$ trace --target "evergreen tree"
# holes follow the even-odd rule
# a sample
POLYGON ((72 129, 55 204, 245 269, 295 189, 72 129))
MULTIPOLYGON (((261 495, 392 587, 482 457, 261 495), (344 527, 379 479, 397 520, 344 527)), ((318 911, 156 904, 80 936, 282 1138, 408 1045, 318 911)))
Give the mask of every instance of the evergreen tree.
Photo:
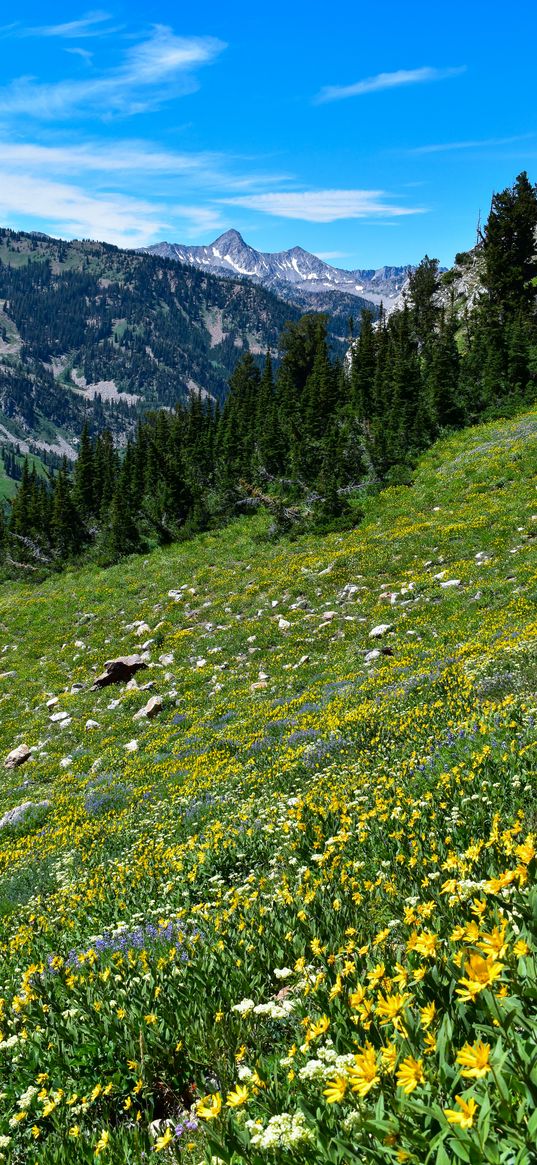
POLYGON ((484 234, 485 280, 491 303, 499 309, 502 314, 516 313, 520 308, 527 308, 534 302, 537 289, 533 281, 537 275, 536 235, 537 225, 537 186, 530 183, 527 174, 524 170, 518 176, 513 186, 495 194, 492 199, 491 209, 484 234))
POLYGON ((60 560, 66 560, 78 554, 81 550, 86 539, 86 534, 83 524, 81 515, 74 502, 66 464, 64 463, 55 479, 52 499, 50 523, 50 536, 53 550, 60 560))
POLYGON ((73 499, 79 513, 86 521, 95 513, 95 481, 94 451, 87 422, 85 421, 81 435, 78 455, 75 466, 73 486, 73 499))

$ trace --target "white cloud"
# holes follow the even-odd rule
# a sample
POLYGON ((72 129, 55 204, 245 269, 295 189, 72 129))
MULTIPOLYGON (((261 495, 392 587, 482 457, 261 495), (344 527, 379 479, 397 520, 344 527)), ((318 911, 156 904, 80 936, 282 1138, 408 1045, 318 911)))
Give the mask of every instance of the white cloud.
POLYGON ((339 251, 316 251, 315 256, 324 261, 328 261, 336 259, 342 259, 348 257, 348 253, 339 251))
POLYGON ((259 211, 275 216, 311 222, 326 223, 344 219, 376 218, 377 216, 398 217, 422 212, 424 208, 412 208, 395 205, 385 201, 389 196, 385 191, 357 190, 337 190, 274 192, 222 199, 218 200, 225 203, 259 211))
POLYGON ((184 220, 180 228, 184 236, 191 238, 196 238, 221 229, 225 226, 219 210, 208 207, 202 207, 194 205, 181 205, 170 208, 174 216, 184 220))
POLYGON ((437 81, 458 75, 465 71, 465 66, 450 68, 437 68, 427 66, 412 70, 403 70, 381 73, 346 86, 326 86, 316 95, 315 104, 321 104, 402 86, 437 81))
POLYGON ((20 36, 55 37, 71 39, 84 37, 105 35, 107 31, 102 29, 103 23, 109 22, 111 18, 108 13, 101 11, 96 11, 88 13, 80 19, 56 25, 49 25, 30 28, 21 31, 20 36))
POLYGON ((478 139, 425 145, 412 149, 406 152, 413 154, 429 154, 478 148, 497 147, 508 145, 533 138, 535 136, 532 132, 524 135, 519 135, 503 138, 478 139))
POLYGON ((94 54, 90 51, 84 49, 78 46, 73 47, 69 47, 65 49, 67 53, 81 57, 85 62, 89 64, 93 59, 94 54))
POLYGON ((194 205, 161 205, 121 193, 108 191, 92 193, 74 184, 57 182, 32 175, 3 170, 0 191, 0 220, 15 225, 24 220, 24 229, 29 229, 28 218, 34 228, 56 233, 61 237, 98 239, 121 247, 134 248, 148 245, 164 237, 175 237, 177 232, 191 238, 222 228, 219 209, 194 205))
POLYGON ((157 238, 169 225, 158 208, 148 202, 117 193, 90 194, 75 185, 59 183, 28 175, 3 171, 0 189, 0 219, 15 222, 22 216, 32 218, 38 223, 56 224, 59 235, 69 237, 90 237, 128 247, 143 246, 157 238))
POLYGON ((187 187, 191 192, 188 198, 211 195, 217 189, 230 194, 280 185, 289 177, 285 174, 241 173, 243 159, 210 152, 183 152, 170 150, 143 140, 133 139, 118 139, 104 143, 95 140, 79 141, 72 145, 62 140, 56 144, 45 144, 29 141, 21 142, 0 136, 0 167, 55 180, 66 177, 72 178, 84 174, 93 185, 98 185, 104 175, 113 177, 113 181, 130 193, 135 183, 138 193, 154 194, 154 177, 160 176, 159 196, 175 199, 177 195, 177 183, 180 178, 183 198, 187 187))
POLYGON ((44 145, 28 142, 23 143, 0 139, 0 164, 13 167, 66 174, 76 174, 82 172, 128 174, 154 173, 184 175, 211 171, 220 161, 219 155, 179 153, 156 148, 145 142, 131 139, 104 144, 93 142, 74 145, 44 145))
POLYGON ((212 37, 178 37, 166 26, 156 25, 149 38, 129 48, 121 65, 107 72, 77 80, 67 80, 54 83, 39 83, 32 78, 22 77, 0 90, 0 114, 23 114, 45 120, 64 119, 76 110, 81 115, 91 116, 96 113, 106 118, 116 115, 131 115, 157 106, 167 97, 194 91, 198 85, 193 73, 195 68, 212 62, 226 47, 222 41, 212 37))

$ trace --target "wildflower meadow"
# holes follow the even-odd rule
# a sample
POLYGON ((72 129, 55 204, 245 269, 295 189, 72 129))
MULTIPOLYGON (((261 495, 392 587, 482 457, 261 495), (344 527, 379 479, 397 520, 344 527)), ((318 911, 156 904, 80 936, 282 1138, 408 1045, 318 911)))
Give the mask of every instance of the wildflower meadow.
POLYGON ((384 1163, 530 1165, 537 1160, 537 906, 536 871, 537 412, 459 432, 432 447, 419 463, 413 482, 366 500, 362 524, 352 531, 272 543, 262 514, 102 572, 91 566, 36 584, 5 586, 0 592, 0 731, 4 757, 23 744, 30 750, 26 762, 2 770, 0 821, 0 1160, 13 1165, 120 1165, 143 1162, 232 1165, 384 1163), (137 651, 146 665, 130 682, 92 688, 107 659, 137 651), (142 711, 153 696, 160 697, 155 715, 142 711))

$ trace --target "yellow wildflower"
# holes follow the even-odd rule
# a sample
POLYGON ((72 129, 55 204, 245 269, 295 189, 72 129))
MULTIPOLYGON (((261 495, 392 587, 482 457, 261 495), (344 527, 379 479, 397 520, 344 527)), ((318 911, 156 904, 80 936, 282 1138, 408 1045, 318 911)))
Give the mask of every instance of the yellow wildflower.
POLYGON ((216 1119, 220 1112, 222 1107, 222 1099, 220 1093, 216 1093, 203 1098, 198 1103, 196 1111, 198 1116, 205 1120, 211 1120, 216 1119))
POLYGON ((326 1088, 323 1093, 329 1104, 340 1103, 343 1099, 347 1089, 347 1082, 346 1077, 338 1076, 333 1080, 329 1081, 326 1088))
POLYGON ((426 1030, 430 1027, 434 1020, 436 1012, 436 1006, 434 1000, 420 1009, 421 1025, 426 1030))
POLYGON ((380 1022, 381 1026, 392 1023, 396 1030, 400 1029, 402 1024, 402 1018, 401 1013, 403 1009, 412 997, 408 994, 395 993, 391 995, 379 996, 376 1006, 376 1012, 381 1018, 380 1022))
POLYGON ((463 989, 457 989, 457 995, 464 1001, 474 1001, 479 993, 492 985, 501 974, 504 969, 504 964, 497 962, 492 954, 486 958, 478 954, 472 954, 463 966, 467 976, 458 981, 463 989))
POLYGON ((355 1055, 355 1064, 349 1068, 348 1074, 352 1091, 357 1093, 361 1097, 365 1097, 372 1087, 379 1082, 379 1078, 375 1050, 369 1043, 355 1055))
POLYGON ((99 1156, 107 1147, 110 1139, 110 1135, 108 1131, 103 1130, 100 1137, 98 1142, 95 1148, 95 1156, 99 1156))
POLYGON ((229 1107, 236 1108, 246 1103, 249 1097, 249 1093, 247 1087, 239 1084, 227 1095, 226 1104, 229 1107))
POLYGON ((478 1040, 475 1045, 465 1044, 458 1054, 456 1059, 458 1064, 462 1065, 464 1070, 461 1071, 461 1076, 469 1078, 479 1078, 484 1076, 492 1070, 489 1062, 490 1052, 490 1045, 478 1040))
POLYGON ((158 1137, 155 1143, 155 1151, 160 1151, 166 1148, 170 1143, 173 1139, 173 1134, 169 1126, 168 1126, 162 1136, 158 1137))
POLYGON ((417 1086, 425 1082, 425 1076, 423 1070, 423 1061, 415 1059, 409 1056, 403 1060, 398 1069, 396 1078, 398 1086, 407 1094, 411 1093, 417 1086))
POLYGON ((457 1125, 464 1129, 470 1129, 474 1123, 474 1118, 478 1110, 478 1106, 472 1097, 467 1102, 462 1096, 458 1096, 454 1099, 459 1107, 458 1110, 447 1109, 443 1110, 446 1117, 449 1123, 457 1125))

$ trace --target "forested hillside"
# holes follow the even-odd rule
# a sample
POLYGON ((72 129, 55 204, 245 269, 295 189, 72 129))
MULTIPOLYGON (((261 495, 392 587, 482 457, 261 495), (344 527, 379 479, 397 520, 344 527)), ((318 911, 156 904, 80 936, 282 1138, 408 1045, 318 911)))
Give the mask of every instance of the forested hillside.
POLYGON ((266 290, 232 279, 221 279, 172 262, 94 242, 70 242, 0 230, 0 423, 16 438, 42 442, 62 452, 61 436, 69 442, 79 437, 85 416, 97 432, 108 426, 117 437, 134 429, 138 410, 149 407, 172 407, 193 392, 219 400, 225 396, 228 378, 243 350, 262 357, 268 349, 276 353, 279 335, 286 321, 298 318, 299 312, 266 290))

